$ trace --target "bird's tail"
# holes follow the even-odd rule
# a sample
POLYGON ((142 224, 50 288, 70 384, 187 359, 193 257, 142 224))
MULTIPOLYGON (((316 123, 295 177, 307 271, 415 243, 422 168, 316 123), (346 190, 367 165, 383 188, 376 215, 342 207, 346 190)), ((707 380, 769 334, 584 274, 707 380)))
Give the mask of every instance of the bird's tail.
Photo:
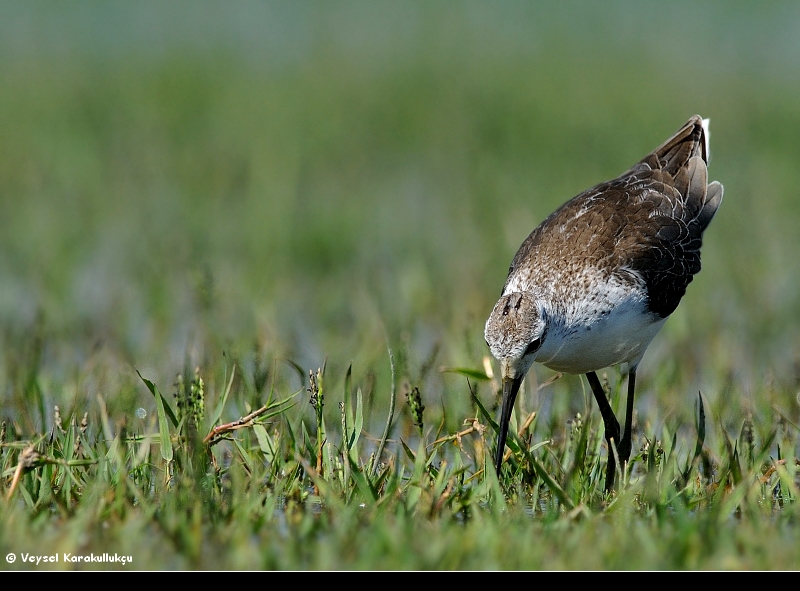
POLYGON ((694 114, 681 129, 644 159, 643 163, 654 157, 658 159, 657 167, 675 177, 681 169, 686 167, 691 158, 699 156, 706 165, 708 161, 709 146, 708 139, 708 128, 709 120, 694 114))
POLYGON ((708 184, 707 169, 709 154, 709 119, 704 119, 698 115, 694 115, 670 138, 641 161, 638 166, 662 171, 672 177, 674 186, 682 196, 688 218, 693 218, 699 223, 701 232, 707 227, 721 203, 723 195, 723 187, 717 180, 708 184))

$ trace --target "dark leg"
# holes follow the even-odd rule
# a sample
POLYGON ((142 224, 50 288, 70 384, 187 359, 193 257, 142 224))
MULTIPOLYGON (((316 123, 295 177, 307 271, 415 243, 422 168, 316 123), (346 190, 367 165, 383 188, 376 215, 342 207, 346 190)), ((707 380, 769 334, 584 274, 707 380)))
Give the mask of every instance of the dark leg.
POLYGON ((621 463, 625 464, 630 457, 632 446, 632 420, 634 401, 636 371, 635 367, 630 370, 628 378, 628 391, 626 409, 626 417, 624 434, 618 446, 618 452, 621 463))
POLYGON ((611 408, 601 384, 594 371, 586 374, 586 375, 600 410, 604 423, 604 431, 606 440, 608 444, 608 456, 605 489, 609 493, 613 488, 616 467, 613 446, 620 442, 620 426, 611 408), (612 446, 612 439, 614 443, 612 446))

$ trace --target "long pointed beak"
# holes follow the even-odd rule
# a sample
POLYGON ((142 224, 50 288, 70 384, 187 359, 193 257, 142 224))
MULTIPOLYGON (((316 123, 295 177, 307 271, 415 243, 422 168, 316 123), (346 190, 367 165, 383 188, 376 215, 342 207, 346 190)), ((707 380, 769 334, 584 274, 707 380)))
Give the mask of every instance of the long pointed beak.
POLYGON ((516 397, 520 387, 523 377, 516 378, 503 378, 503 385, 502 406, 500 422, 500 430, 497 445, 495 464, 496 470, 499 475, 502 462, 508 432, 508 428, 516 397))

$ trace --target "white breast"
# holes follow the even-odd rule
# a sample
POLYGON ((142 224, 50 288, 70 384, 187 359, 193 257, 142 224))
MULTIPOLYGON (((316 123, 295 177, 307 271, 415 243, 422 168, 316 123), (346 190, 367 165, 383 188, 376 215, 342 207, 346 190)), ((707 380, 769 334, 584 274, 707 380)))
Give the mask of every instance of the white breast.
POLYGON ((631 367, 638 365, 648 345, 664 324, 665 319, 648 311, 646 297, 643 290, 624 282, 613 280, 594 284, 584 297, 551 302, 546 307, 548 330, 542 345, 534 360, 554 370, 570 373, 585 373, 624 363, 631 367))

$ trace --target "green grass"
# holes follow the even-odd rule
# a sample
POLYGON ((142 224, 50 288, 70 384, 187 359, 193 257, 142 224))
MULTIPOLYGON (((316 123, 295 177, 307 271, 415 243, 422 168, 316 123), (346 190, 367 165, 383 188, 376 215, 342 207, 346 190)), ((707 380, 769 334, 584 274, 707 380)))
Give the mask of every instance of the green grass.
MULTIPOLYGON (((800 79, 791 67, 795 10, 781 3, 750 9, 709 2, 701 12, 679 3, 666 14, 654 3, 635 10, 622 1, 606 13, 581 4, 584 17, 508 3, 502 10, 435 4, 375 9, 358 21, 355 4, 318 4, 308 13, 269 3, 267 18, 250 5, 176 27, 168 39, 139 38, 118 14, 156 15, 182 23, 180 10, 87 5, 74 12, 44 2, 26 10, 3 5, 2 33, 26 23, 41 45, 25 46, 23 37, 0 34, 0 388, 0 549, 3 568, 218 569, 737 569, 796 570, 800 565, 797 495, 800 277, 797 266, 800 171, 800 79), (725 199, 703 245, 703 269, 639 366, 633 462, 617 495, 603 495, 606 450, 599 413, 583 378, 533 368, 522 390, 513 421, 512 453, 499 476, 491 468, 497 413, 497 364, 488 358, 482 330, 516 248, 540 220, 573 194, 627 169, 696 112, 711 118, 711 177, 725 184, 725 199), (132 564, 64 564, 63 553, 131 555, 132 564), (21 553, 62 556, 57 564, 22 564, 21 553)), ((604 373, 615 410, 624 385, 613 368, 604 373)))

